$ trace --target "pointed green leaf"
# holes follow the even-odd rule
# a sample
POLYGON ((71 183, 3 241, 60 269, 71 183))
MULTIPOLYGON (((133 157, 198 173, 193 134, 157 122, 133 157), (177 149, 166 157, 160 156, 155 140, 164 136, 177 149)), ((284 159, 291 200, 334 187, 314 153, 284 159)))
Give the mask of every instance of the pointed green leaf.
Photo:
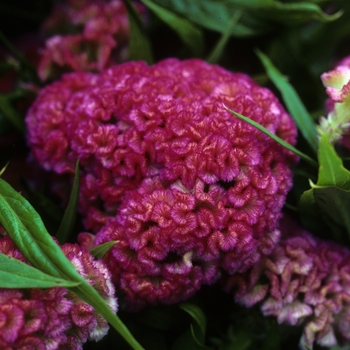
POLYGON ((66 242, 72 231, 75 223, 76 215, 78 206, 79 192, 79 161, 77 161, 75 169, 75 174, 71 193, 68 204, 66 209, 62 220, 56 235, 56 237, 61 244, 66 242))
POLYGON ((0 170, 0 178, 6 170, 9 164, 9 160, 0 170))
POLYGON ((201 345, 204 341, 206 332, 206 317, 202 310, 197 305, 190 303, 182 303, 178 306, 183 310, 186 311, 196 322, 197 327, 198 325, 199 332, 197 332, 197 337, 201 345))
MULTIPOLYGON (((0 178, 0 222, 18 248, 30 263, 31 265, 52 276, 68 279, 72 276, 76 277, 76 272, 70 262, 66 263, 67 259, 62 251, 47 232, 45 227, 40 217, 27 200, 14 190, 10 185, 0 178)), ((76 278, 72 279, 76 282, 76 278)))
POLYGON ((212 349, 204 345, 204 338, 202 341, 198 339, 197 335, 198 331, 194 330, 197 328, 195 326, 191 325, 191 334, 194 341, 195 342, 196 350, 210 350, 212 349))
POLYGON ((61 287, 70 287, 77 286, 79 283, 50 276, 33 267, 14 258, 9 257, 4 254, 0 254, 0 288, 38 288, 61 287))
POLYGON ((317 167, 318 166, 316 161, 311 158, 307 155, 303 153, 296 148, 274 134, 272 133, 264 127, 253 120, 247 117, 233 111, 225 106, 225 109, 240 119, 248 123, 264 133, 285 148, 289 150, 295 154, 299 156, 310 164, 317 167))
POLYGON ((258 55, 266 70, 268 75, 273 82, 281 93, 284 101, 286 105, 289 112, 295 121, 300 131, 313 150, 316 152, 318 148, 318 140, 316 128, 311 116, 306 109, 293 87, 289 83, 286 78, 282 75, 272 63, 266 55, 259 51, 257 51, 257 55, 258 55))
POLYGON ((125 5, 127 9, 129 21, 130 32, 129 47, 129 60, 143 60, 150 64, 154 62, 151 43, 148 37, 146 28, 140 15, 130 0, 123 0, 125 5))
POLYGON ((188 0, 152 0, 162 7, 208 29, 224 33, 227 28, 227 26, 235 12, 241 10, 243 14, 242 18, 233 30, 232 35, 243 37, 257 35, 261 35, 277 28, 276 24, 281 24, 287 26, 296 26, 314 20, 325 22, 335 21, 341 15, 341 11, 335 14, 329 15, 323 11, 318 5, 305 1, 298 1, 294 3, 269 0, 202 0, 198 1, 188 0))
POLYGON ((322 135, 320 139, 320 147, 318 153, 319 165, 320 163, 319 172, 317 186, 337 186, 340 188, 350 190, 350 172, 344 167, 341 158, 337 154, 335 150, 333 145, 329 141, 328 135, 322 135))
POLYGON ((119 242, 117 241, 109 241, 111 242, 106 242, 99 245, 90 250, 90 252, 95 258, 102 259, 107 252, 116 244, 119 242))
POLYGON ((58 277, 80 283, 77 287, 68 288, 74 293, 83 300, 95 308, 124 338, 135 350, 139 350, 143 349, 119 318, 118 316, 114 314, 101 296, 77 271, 48 233, 40 217, 27 200, 14 190, 10 185, 0 178, 0 223, 4 228, 12 240, 26 258, 33 266, 54 277, 58 277))
POLYGON ((189 328, 177 339, 172 348, 172 350, 210 350, 210 348, 204 345, 206 329, 206 318, 203 312, 197 305, 190 303, 182 303, 178 306, 186 312, 193 318, 195 322, 191 324, 190 328, 189 328))
POLYGON ((234 28, 237 24, 242 15, 242 12, 238 10, 234 14, 227 27, 227 28, 220 39, 217 43, 208 57, 207 60, 210 63, 217 63, 220 58, 229 39, 230 38, 234 28))
POLYGON ((291 3, 285 3, 278 1, 274 1, 272 6, 266 7, 266 9, 261 9, 261 15, 288 26, 291 25, 296 25, 304 23, 310 20, 316 20, 322 22, 331 22, 339 18, 343 14, 342 11, 337 12, 333 14, 328 14, 322 11, 322 9, 316 4, 308 2, 301 2, 299 1, 291 3))
POLYGON ((227 29, 227 25, 238 10, 244 10, 244 16, 242 16, 242 20, 233 28, 232 35, 243 37, 255 35, 260 35, 269 31, 272 29, 271 25, 265 20, 261 21, 258 17, 260 16, 253 15, 246 10, 248 9, 252 9, 252 13, 256 14, 262 6, 268 5, 273 1, 269 0, 253 0, 249 1, 245 0, 233 0, 229 1, 223 0, 203 0, 199 1, 187 0, 152 0, 156 3, 172 12, 177 14, 184 18, 188 19, 192 22, 214 31, 224 33, 227 29))
POLYGON ((181 17, 157 4, 150 0, 140 0, 163 21, 173 29, 178 35, 182 41, 192 52, 194 56, 201 57, 204 49, 204 38, 202 32, 192 23, 188 20, 181 17))

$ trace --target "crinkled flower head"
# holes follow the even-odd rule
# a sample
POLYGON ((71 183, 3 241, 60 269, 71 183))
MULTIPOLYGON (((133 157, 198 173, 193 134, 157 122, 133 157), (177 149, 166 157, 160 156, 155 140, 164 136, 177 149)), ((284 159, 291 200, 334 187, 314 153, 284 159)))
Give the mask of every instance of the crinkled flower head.
POLYGON ((62 173, 72 173, 78 158, 81 166, 81 185, 80 208, 87 229, 98 232, 96 244, 111 240, 119 241, 105 260, 114 268, 114 278, 130 298, 156 302, 185 298, 199 288, 201 284, 214 282, 219 267, 231 272, 243 271, 259 259, 260 254, 270 251, 278 237, 276 226, 286 195, 292 184, 291 165, 297 160, 294 156, 261 132, 227 112, 226 106, 253 119, 289 143, 295 144, 296 129, 292 120, 269 90, 259 86, 245 74, 232 73, 198 59, 186 60, 168 59, 151 66, 141 62, 130 62, 110 68, 99 75, 84 73, 65 75, 63 79, 43 89, 27 116, 28 138, 33 154, 46 169, 62 173), (193 286, 179 288, 180 283, 193 286), (180 293, 175 299, 175 289, 180 293))
POLYGON ((340 140, 341 144, 350 150, 350 139, 349 135, 350 117, 349 109, 350 105, 350 56, 342 60, 337 65, 332 71, 322 74, 321 78, 324 85, 329 98, 326 102, 327 111, 328 113, 327 118, 321 118, 320 121, 319 131, 321 135, 325 134, 329 135, 330 143, 334 143, 340 140))
MULTIPOLYGON (((109 327, 107 323, 92 307, 64 288, 59 287, 44 289, 0 289, 0 349, 24 349, 53 350, 57 349, 64 350, 68 349, 73 350, 82 349, 82 344, 89 340, 100 340, 107 332, 109 327)), ((64 244, 62 250, 76 268, 79 273, 87 279, 102 296, 115 313, 118 305, 114 296, 114 289, 109 272, 102 261, 95 261, 89 252, 81 249, 78 245, 64 244)), ((24 258, 7 235, 0 239, 0 253, 17 259, 26 262, 24 258)))
MULTIPOLYGON (((44 81, 55 79, 63 73, 70 71, 99 71, 118 62, 124 61, 126 57, 126 52, 129 35, 129 23, 126 9, 122 0, 114 0, 110 1, 100 0, 94 0, 72 1, 67 0, 57 5, 51 15, 44 23, 41 30, 49 36, 45 44, 38 67, 38 73, 40 78, 44 81)), ((142 12, 144 8, 138 4, 137 8, 142 12)))
POLYGON ((326 88, 327 93, 333 102, 343 102, 350 97, 350 57, 346 57, 345 59, 341 60, 333 70, 322 74, 321 77, 323 83, 326 88))
POLYGON ((270 255, 262 258, 260 262, 244 274, 236 274, 228 277, 226 281, 226 290, 233 290, 236 301, 249 307, 259 302, 263 314, 267 316, 276 316, 278 322, 293 325, 303 325, 303 335, 299 346, 305 350, 304 343, 310 347, 315 343, 325 346, 342 345, 350 342, 350 251, 346 248, 331 242, 317 239, 288 219, 282 228, 282 239, 270 255))

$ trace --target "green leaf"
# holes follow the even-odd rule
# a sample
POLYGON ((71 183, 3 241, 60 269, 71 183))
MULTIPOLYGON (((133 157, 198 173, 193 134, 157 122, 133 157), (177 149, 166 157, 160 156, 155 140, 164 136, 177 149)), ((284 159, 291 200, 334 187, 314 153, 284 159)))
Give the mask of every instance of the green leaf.
POLYGON ((205 341, 206 329, 206 317, 201 308, 194 304, 190 303, 181 303, 178 307, 186 312, 192 317, 195 322, 191 324, 190 328, 184 333, 179 337, 172 348, 172 350, 210 350, 210 348, 204 345, 205 341))
POLYGON ((188 20, 181 17, 157 4, 150 0, 140 0, 164 22, 176 32, 182 41, 192 52, 194 56, 200 57, 203 55, 204 47, 204 38, 201 30, 200 30, 192 23, 188 20))
POLYGON ((318 177, 317 186, 337 186, 343 189, 350 190, 350 172, 344 167, 341 158, 337 154, 335 150, 333 145, 329 141, 327 135, 322 135, 320 139, 320 147, 318 153, 319 164, 320 164, 318 177))
POLYGON ((325 14, 318 5, 308 2, 301 2, 287 3, 271 0, 203 0, 199 1, 187 0, 152 0, 162 7, 206 28, 223 33, 227 30, 227 26, 235 12, 240 10, 243 14, 238 24, 233 28, 232 35, 241 37, 252 36, 259 36, 278 28, 277 24, 289 26, 298 26, 313 20, 324 22, 335 21, 341 14, 340 12, 332 15, 325 14))
POLYGON ((76 218, 76 214, 78 206, 79 192, 79 161, 76 162, 74 181, 72 189, 68 204, 66 209, 62 220, 58 230, 57 229, 56 237, 61 244, 67 241, 67 239, 70 235, 73 229, 75 222, 76 218))
POLYGON ((291 25, 297 25, 305 23, 306 21, 315 20, 322 22, 330 22, 335 20, 342 16, 342 11, 330 15, 322 11, 320 7, 314 3, 297 1, 292 3, 283 3, 279 1, 274 1, 272 5, 265 8, 267 9, 261 9, 261 15, 272 20, 288 26, 291 25))
POLYGON ((145 60, 148 64, 152 64, 154 61, 151 43, 148 37, 146 29, 142 19, 140 15, 133 5, 131 0, 123 0, 125 5, 127 9, 129 21, 130 30, 129 49, 129 60, 145 60))
POLYGON ((197 305, 189 303, 182 303, 178 306, 183 310, 186 311, 196 322, 197 327, 196 331, 197 329, 196 335, 193 330, 195 329, 191 328, 191 332, 195 335, 195 341, 196 340, 201 344, 203 344, 205 339, 206 329, 206 318, 203 312, 197 305))
POLYGON ((313 192, 316 204, 319 206, 320 213, 326 220, 332 228, 332 235, 338 242, 348 244, 350 243, 350 217, 349 213, 350 203, 350 191, 345 190, 334 186, 328 186, 330 187, 313 188, 313 192))
POLYGON ((9 164, 9 160, 0 170, 0 177, 3 175, 7 168, 9 164))
POLYGON ((0 178, 0 223, 4 228, 12 240, 26 258, 33 266, 54 277, 58 277, 80 283, 77 287, 71 287, 68 289, 74 293, 83 300, 95 308, 124 338, 129 343, 133 349, 138 350, 143 349, 119 318, 111 310, 99 293, 79 274, 60 248, 48 233, 39 215, 31 206, 28 201, 13 189, 10 185, 0 178))
POLYGON ((18 193, 7 183, 0 178, 0 222, 18 248, 30 263, 33 266, 50 275, 57 277, 76 280, 76 272, 74 268, 67 259, 62 251, 47 232, 45 227, 40 217, 25 198, 18 193))
POLYGON ((240 119, 246 122, 255 127, 267 135, 282 146, 287 149, 299 156, 310 164, 317 167, 317 162, 288 143, 276 135, 272 133, 264 127, 253 120, 231 110, 225 106, 225 109, 240 119))
POLYGON ((311 116, 306 109, 293 87, 289 84, 287 80, 277 69, 272 63, 266 55, 259 51, 257 51, 257 55, 258 55, 266 70, 270 78, 282 94, 283 99, 286 105, 289 112, 295 121, 300 131, 313 150, 316 152, 318 148, 318 140, 316 128, 311 116))
MULTIPOLYGON (((271 2, 271 0, 252 0, 254 1, 234 0, 229 1, 221 0, 203 0, 199 1, 187 0, 153 0, 157 3, 168 10, 188 19, 193 22, 204 27, 221 33, 225 33, 230 22, 236 11, 241 10, 251 9, 255 10, 263 5, 271 2)), ((241 21, 233 28, 232 35, 243 37, 255 35, 260 35, 269 31, 272 29, 270 24, 245 11, 241 21)))
POLYGON ((231 20, 228 25, 226 30, 209 55, 207 59, 208 63, 214 63, 218 62, 231 35, 234 29, 242 15, 241 11, 236 11, 233 16, 231 20))
POLYGON ((102 259, 107 252, 116 244, 119 242, 117 241, 109 241, 111 242, 106 242, 99 245, 90 250, 90 252, 95 258, 102 259))
POLYGON ((0 253, 0 288, 38 288, 61 287, 68 287, 77 286, 79 283, 50 276, 31 266, 16 259, 0 253))

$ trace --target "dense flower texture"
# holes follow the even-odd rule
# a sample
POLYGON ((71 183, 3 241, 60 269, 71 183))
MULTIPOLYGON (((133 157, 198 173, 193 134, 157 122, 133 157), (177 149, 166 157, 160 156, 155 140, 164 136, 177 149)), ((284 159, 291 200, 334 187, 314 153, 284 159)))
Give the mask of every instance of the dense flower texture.
POLYGON ((296 130, 294 123, 270 91, 257 85, 246 75, 227 71, 217 66, 196 59, 183 61, 168 59, 149 67, 143 62, 129 62, 109 69, 98 75, 83 73, 67 75, 43 90, 27 116, 28 138, 33 154, 46 169, 62 173, 73 173, 76 160, 80 159, 81 173, 80 210, 83 214, 86 228, 97 233, 95 245, 112 240, 119 241, 106 256, 106 261, 111 269, 116 283, 125 294, 130 305, 137 307, 147 303, 170 303, 189 297, 204 283, 213 283, 218 276, 218 269, 223 268, 231 273, 245 270, 258 260, 261 253, 269 253, 279 236, 276 226, 286 195, 292 184, 291 164, 295 162, 295 157, 260 131, 230 114, 224 105, 255 120, 289 143, 295 144, 296 130))
MULTIPOLYGON (((99 314, 95 313, 92 307, 64 288, 58 287, 45 289, 0 289, 0 348, 5 350, 9 349, 22 349, 53 350, 58 349, 65 350, 69 349, 74 350, 82 349, 82 345, 88 339, 98 341, 108 332, 108 324, 99 314)), ((79 273, 87 279, 103 297, 114 312, 118 309, 114 294, 114 288, 110 278, 110 273, 101 261, 95 261, 89 252, 81 249, 78 245, 64 244, 62 250, 75 267, 79 273)), ((0 252, 25 263, 25 259, 7 235, 0 239, 0 252)))
MULTIPOLYGON (((67 0, 63 3, 57 4, 52 14, 45 22, 42 27, 42 31, 48 35, 38 68, 38 73, 41 79, 44 81, 56 78, 63 72, 72 71, 99 71, 118 62, 124 61, 126 56, 126 51, 129 35, 129 23, 126 8, 121 0, 114 0, 110 1, 100 0, 67 0)), ((143 7, 138 5, 138 9, 142 11, 143 7)))
POLYGON ((331 346, 337 344, 344 344, 350 342, 350 253, 348 249, 334 243, 315 238, 294 223, 288 220, 282 228, 282 239, 273 251, 270 256, 262 258, 260 262, 245 274, 237 274, 229 277, 225 288, 235 290, 235 300, 249 307, 260 302, 262 314, 276 316, 279 323, 284 323, 292 325, 300 324, 304 326, 303 336, 300 342, 301 348, 305 349, 304 343, 311 347, 314 342, 324 346, 331 346))

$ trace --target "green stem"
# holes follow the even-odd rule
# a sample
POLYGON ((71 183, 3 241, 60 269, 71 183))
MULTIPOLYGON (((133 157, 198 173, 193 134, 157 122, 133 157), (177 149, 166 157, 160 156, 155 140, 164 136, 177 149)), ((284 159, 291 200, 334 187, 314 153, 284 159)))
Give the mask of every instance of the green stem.
POLYGON ((303 153, 296 148, 277 136, 269 131, 264 127, 253 120, 238 113, 237 113, 225 106, 224 107, 226 110, 240 119, 246 122, 255 127, 267 135, 282 146, 287 149, 299 156, 299 157, 303 159, 313 166, 317 168, 318 168, 318 163, 310 157, 307 155, 303 153))
POLYGON ((238 12, 235 12, 227 28, 213 49, 209 55, 206 60, 210 63, 214 63, 218 62, 227 43, 231 35, 233 28, 235 27, 239 20, 242 14, 241 11, 236 11, 238 12))

